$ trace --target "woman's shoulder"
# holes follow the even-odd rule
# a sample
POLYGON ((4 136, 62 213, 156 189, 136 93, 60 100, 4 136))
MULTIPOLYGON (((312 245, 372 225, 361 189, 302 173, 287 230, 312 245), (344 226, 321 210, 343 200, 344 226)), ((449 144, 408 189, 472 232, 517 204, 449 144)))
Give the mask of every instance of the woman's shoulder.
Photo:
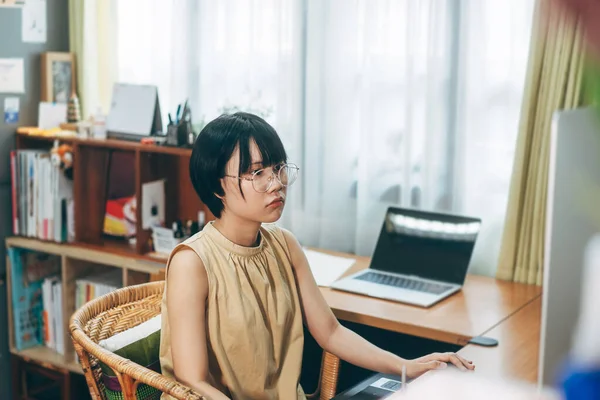
POLYGON ((183 285, 185 282, 197 284, 199 282, 205 282, 207 279, 207 274, 205 264, 202 258, 194 249, 182 242, 175 247, 170 254, 165 269, 165 281, 169 282, 169 286, 173 285, 174 280, 177 286, 183 285))
POLYGON ((291 232, 286 229, 281 227, 274 223, 264 223, 261 227, 262 233, 272 237, 278 240, 285 242, 290 235, 292 235, 291 232))
POLYGON ((174 260, 177 263, 189 264, 191 261, 195 265, 202 265, 203 261, 201 255, 202 242, 206 239, 203 239, 205 234, 202 230, 176 245, 171 251, 167 260, 167 267, 168 269, 174 260))
POLYGON ((291 256, 292 251, 295 247, 294 244, 298 242, 292 232, 273 223, 268 224, 262 224, 262 230, 265 235, 269 241, 273 242, 281 246, 285 250, 287 254, 291 256))
POLYGON ((206 240, 207 234, 206 230, 202 230, 189 237, 179 244, 181 244, 186 245, 190 247, 191 247, 196 244, 200 244, 204 241, 206 240))

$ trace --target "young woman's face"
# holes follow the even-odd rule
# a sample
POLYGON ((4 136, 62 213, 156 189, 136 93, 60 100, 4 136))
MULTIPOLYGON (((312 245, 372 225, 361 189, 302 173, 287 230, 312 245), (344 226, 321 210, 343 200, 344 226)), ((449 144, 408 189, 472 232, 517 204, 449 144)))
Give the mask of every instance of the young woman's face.
POLYGON ((277 178, 278 165, 266 166, 262 164, 261 155, 256 143, 252 141, 249 146, 252 164, 247 172, 239 175, 239 147, 236 148, 226 166, 225 176, 222 181, 222 185, 225 194, 223 198, 224 208, 224 214, 231 213, 248 220, 264 223, 276 222, 281 216, 285 205, 286 189, 277 178), (265 186, 259 183, 270 182, 265 186), (240 182, 244 197, 240 191, 240 182), (244 179, 237 179, 238 175, 244 179), (264 191, 267 185, 269 187, 264 191), (254 183, 252 180, 254 175, 254 183))

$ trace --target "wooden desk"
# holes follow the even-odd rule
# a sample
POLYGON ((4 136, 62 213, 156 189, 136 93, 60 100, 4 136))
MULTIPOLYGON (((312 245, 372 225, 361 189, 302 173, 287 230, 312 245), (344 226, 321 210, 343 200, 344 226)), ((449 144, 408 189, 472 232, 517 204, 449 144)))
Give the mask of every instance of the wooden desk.
POLYGON ((473 345, 468 345, 459 351, 460 354, 476 363, 475 373, 458 373, 454 368, 438 371, 430 371, 410 384, 406 393, 398 393, 390 397, 390 400, 432 398, 473 399, 478 398, 496 399, 517 398, 524 399, 529 398, 553 400, 560 400, 561 394, 551 388, 546 388, 539 394, 537 384, 538 362, 542 299, 540 295, 516 313, 488 331, 483 335, 498 339, 498 346, 491 348, 473 345))
MULTIPOLYGON (((468 275, 463 290, 428 309, 322 287, 320 289, 324 297, 338 319, 443 342, 465 346, 460 352, 465 357, 474 361, 477 369, 476 373, 496 377, 505 377, 525 380, 533 382, 537 379, 537 360, 539 341, 542 287, 532 285, 526 285, 498 280, 482 276, 468 275), (490 348, 466 344, 472 337, 481 335, 489 336, 499 340, 499 346, 490 348)), ((368 267, 370 259, 342 253, 323 251, 328 254, 357 259, 356 263, 346 272, 346 276, 368 267)))
MULTIPOLYGON (((541 287, 533 285, 526 285, 503 281, 481 276, 469 275, 462 291, 427 309, 321 287, 321 291, 338 319, 354 322, 387 330, 459 345, 466 345, 471 338, 488 331, 541 295, 541 287)), ((342 257, 351 257, 358 260, 347 272, 347 275, 368 267, 370 259, 366 257, 359 257, 341 253, 324 251, 326 253, 342 257)))
POLYGON ((538 359, 539 353, 542 297, 539 296, 518 312, 484 334, 486 336, 498 339, 499 343, 497 347, 489 348, 473 345, 468 345, 459 351, 460 354, 476 363, 476 373, 481 376, 517 380, 522 380, 536 384, 538 375, 538 359))

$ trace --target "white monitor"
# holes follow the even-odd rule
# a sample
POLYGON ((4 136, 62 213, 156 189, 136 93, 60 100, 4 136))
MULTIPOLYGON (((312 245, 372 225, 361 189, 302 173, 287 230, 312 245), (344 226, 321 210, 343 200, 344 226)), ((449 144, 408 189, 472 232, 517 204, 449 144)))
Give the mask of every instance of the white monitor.
POLYGON ((545 241, 543 296, 538 381, 541 385, 555 386, 561 368, 573 346, 573 336, 579 315, 582 278, 586 248, 594 236, 600 232, 600 113, 591 107, 574 110, 557 112, 554 116, 551 132, 551 137, 545 241))

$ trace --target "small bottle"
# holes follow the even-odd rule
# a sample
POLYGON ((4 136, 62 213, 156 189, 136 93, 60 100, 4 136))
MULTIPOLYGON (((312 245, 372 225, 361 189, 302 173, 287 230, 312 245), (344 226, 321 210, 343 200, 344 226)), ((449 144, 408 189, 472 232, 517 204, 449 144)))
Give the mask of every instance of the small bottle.
POLYGON ((177 239, 183 238, 184 235, 181 222, 180 221, 176 221, 172 223, 173 236, 176 240, 177 239))
POLYGON ((185 227, 185 231, 184 233, 186 237, 188 237, 194 234, 196 232, 193 232, 193 227, 194 221, 192 220, 187 220, 186 223, 185 227))
POLYGON ((190 230, 190 236, 195 234, 199 232, 198 226, 198 222, 196 221, 191 221, 190 230))
POLYGON ((106 139, 107 135, 105 117, 102 113, 100 106, 94 116, 93 125, 93 135, 94 139, 106 139))
POLYGON ((198 231, 202 231, 205 225, 205 212, 203 211, 199 211, 198 214, 198 231))

